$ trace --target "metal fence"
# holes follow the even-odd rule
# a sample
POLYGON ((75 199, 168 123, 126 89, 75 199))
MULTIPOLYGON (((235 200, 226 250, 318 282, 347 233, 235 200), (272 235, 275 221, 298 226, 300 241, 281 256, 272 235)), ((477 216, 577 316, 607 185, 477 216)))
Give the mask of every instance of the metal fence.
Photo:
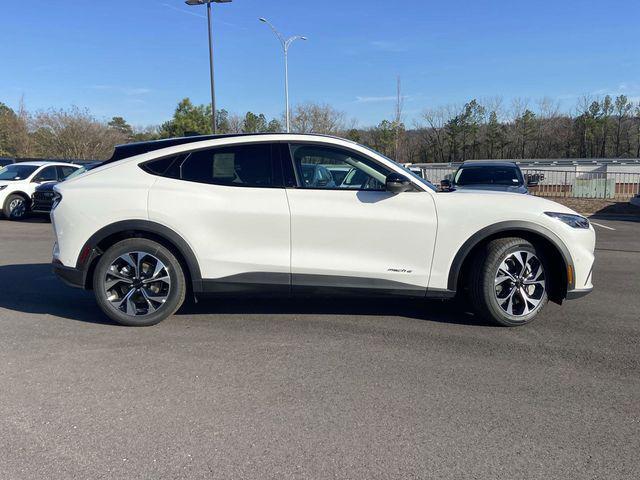
MULTIPOLYGON (((633 173, 602 171, 581 171, 577 169, 560 170, 521 168, 526 178, 536 181, 537 185, 529 188, 531 194, 546 197, 562 197, 625 200, 629 199, 640 193, 640 173, 633 173)), ((451 167, 420 167, 423 176, 436 185, 443 179, 451 179, 457 168, 451 167)))

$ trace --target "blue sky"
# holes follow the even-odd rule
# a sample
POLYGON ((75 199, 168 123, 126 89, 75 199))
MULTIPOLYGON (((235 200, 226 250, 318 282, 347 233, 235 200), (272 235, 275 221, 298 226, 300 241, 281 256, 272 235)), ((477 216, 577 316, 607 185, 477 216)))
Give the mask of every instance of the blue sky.
MULTIPOLYGON (((236 0, 230 4, 214 5, 218 106, 240 114, 250 110, 274 116, 283 112, 283 79, 281 50, 271 31, 256 19, 267 16, 284 34, 305 34, 310 41, 294 44, 289 55, 292 102, 312 101, 327 102, 365 126, 393 116, 396 75, 402 77, 406 121, 411 124, 425 108, 500 95, 507 105, 513 97, 539 98, 548 95, 569 109, 582 94, 624 93, 640 101, 640 2, 636 0, 535 0, 450 0, 445 2, 428 0, 385 1, 367 0, 236 0)), ((88 108, 101 119, 121 114, 136 126, 158 124, 170 117, 179 99, 188 96, 198 103, 209 102, 205 7, 188 7, 180 0, 117 0, 103 1, 69 0, 20 2, 4 0, 0 12, 0 100, 15 107, 23 95, 29 110, 76 105, 88 108)))

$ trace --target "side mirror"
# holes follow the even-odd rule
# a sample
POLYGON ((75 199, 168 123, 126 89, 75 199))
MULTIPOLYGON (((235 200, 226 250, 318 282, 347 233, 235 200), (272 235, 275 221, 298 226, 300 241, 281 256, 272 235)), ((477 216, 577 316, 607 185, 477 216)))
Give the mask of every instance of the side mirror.
POLYGON ((440 190, 443 191, 449 191, 452 189, 452 185, 451 180, 447 179, 445 179, 440 182, 440 190))
POLYGON ((539 182, 538 181, 531 178, 529 180, 528 178, 527 185, 529 187, 533 187, 538 186, 539 182))
POLYGON ((390 173, 386 178, 385 186, 387 191, 396 194, 404 192, 411 188, 411 181, 406 177, 398 173, 390 173))

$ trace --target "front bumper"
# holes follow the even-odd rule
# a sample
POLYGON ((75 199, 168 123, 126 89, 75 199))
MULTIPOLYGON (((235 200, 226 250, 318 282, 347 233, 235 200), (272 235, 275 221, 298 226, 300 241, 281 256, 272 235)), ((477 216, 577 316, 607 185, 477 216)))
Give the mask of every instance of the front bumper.
POLYGON ((579 289, 575 289, 567 292, 567 293, 565 298, 568 300, 572 300, 581 298, 589 294, 593 291, 593 287, 589 287, 591 288, 579 289))
POLYGON ((85 282, 85 272, 76 268, 70 267, 65 266, 59 263, 54 260, 52 263, 52 267, 53 273, 65 283, 70 286, 77 288, 84 288, 85 282))

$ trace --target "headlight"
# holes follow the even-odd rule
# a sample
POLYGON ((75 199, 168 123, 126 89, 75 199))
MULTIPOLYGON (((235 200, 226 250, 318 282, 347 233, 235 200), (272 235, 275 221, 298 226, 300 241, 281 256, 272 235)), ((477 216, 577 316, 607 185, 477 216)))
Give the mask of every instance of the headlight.
POLYGON ((56 192, 55 191, 51 209, 54 210, 59 204, 62 200, 62 196, 60 193, 56 192))
POLYGON ((588 229, 590 226, 589 220, 583 216, 571 214, 555 212, 544 212, 548 216, 557 219, 570 226, 574 228, 581 229, 588 229))
POLYGON ((6 187, 7 189, 7 185, 0 185, 0 191, 5 189, 6 187))

